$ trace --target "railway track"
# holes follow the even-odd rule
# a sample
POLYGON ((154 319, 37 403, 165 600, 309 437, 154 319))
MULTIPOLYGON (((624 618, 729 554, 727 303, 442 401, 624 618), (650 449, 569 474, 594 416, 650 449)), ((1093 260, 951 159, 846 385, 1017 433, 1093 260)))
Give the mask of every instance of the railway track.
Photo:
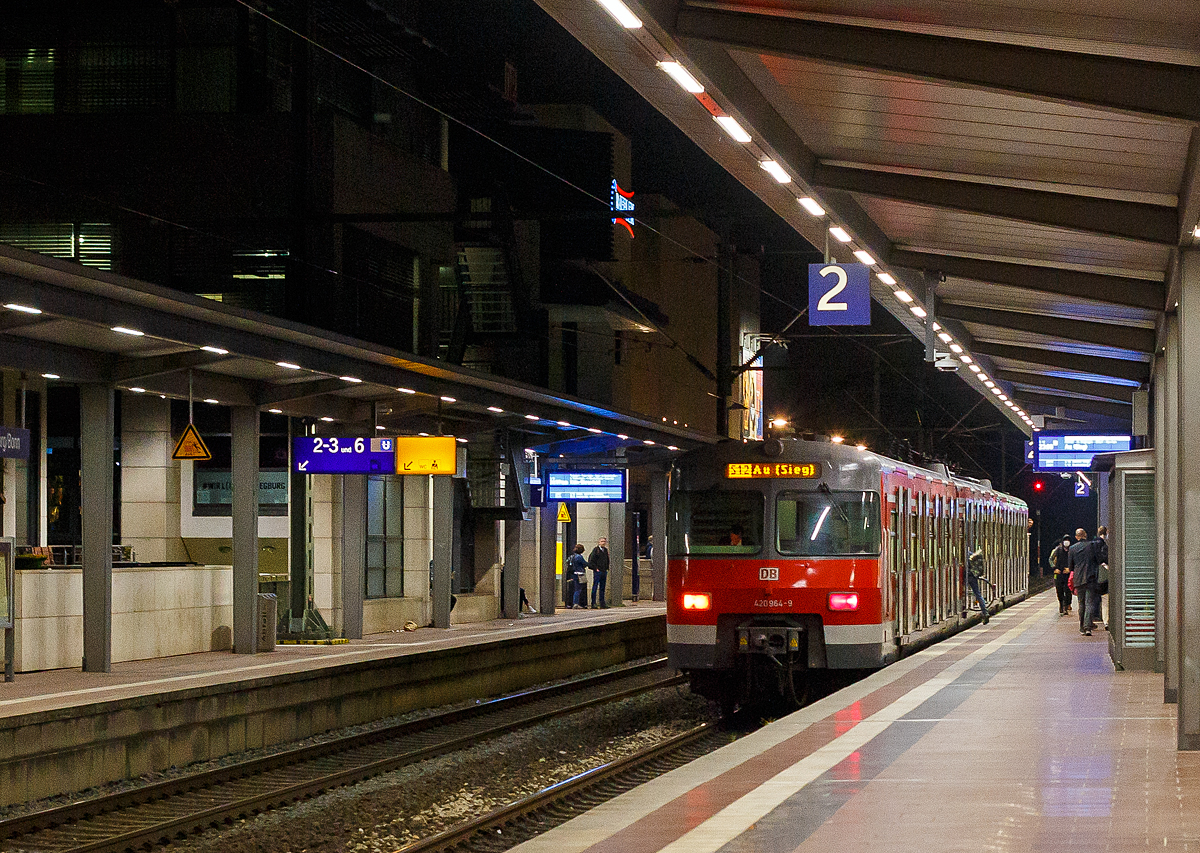
POLYGON ((665 658, 590 678, 493 700, 471 707, 287 751, 138 788, 0 821, 0 850, 36 853, 100 853, 129 850, 153 845, 285 805, 530 726, 590 707, 685 681, 667 670, 665 658))
POLYGON ((729 742, 729 736, 705 724, 660 743, 552 786, 487 814, 401 848, 397 853, 499 853, 552 828, 654 778, 694 760, 729 742))

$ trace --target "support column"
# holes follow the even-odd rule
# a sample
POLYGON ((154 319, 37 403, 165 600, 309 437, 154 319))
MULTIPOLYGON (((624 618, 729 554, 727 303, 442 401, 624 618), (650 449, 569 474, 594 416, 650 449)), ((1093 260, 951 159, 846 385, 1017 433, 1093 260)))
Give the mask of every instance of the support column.
POLYGON ((342 534, 341 585, 341 603, 343 627, 343 636, 348 639, 361 639, 363 635, 363 617, 365 592, 367 493, 367 475, 341 475, 342 495, 342 515, 340 524, 342 534))
POLYGON ((1180 666, 1179 651, 1179 573, 1180 569, 1179 506, 1180 491, 1179 428, 1179 323, 1177 314, 1166 317, 1166 337, 1164 405, 1162 417, 1164 424, 1163 480, 1165 493, 1164 506, 1164 542, 1165 571, 1162 603, 1165 677, 1164 682, 1164 702, 1177 702, 1180 666))
POLYGON ((650 532, 653 537, 653 547, 651 555, 651 563, 653 583, 653 601, 666 601, 667 531, 667 510, 668 472, 652 472, 651 479, 650 532))
POLYGON ((539 613, 546 615, 554 615, 559 597, 556 588, 556 557, 558 524, 556 515, 557 503, 552 503, 538 509, 539 523, 539 600, 537 607, 539 613))
POLYGON ((250 406, 236 406, 231 409, 232 525, 233 600, 233 652, 240 654, 253 654, 257 652, 257 611, 259 539, 258 533, 259 481, 259 411, 250 406))
POLYGON ((520 611, 520 602, 521 530, 522 523, 520 519, 509 519, 504 521, 502 588, 502 617, 508 619, 516 619, 520 611))
POLYGON ((444 475, 432 476, 433 496, 433 561, 431 585, 433 628, 450 628, 451 579, 455 525, 454 511, 453 478, 444 475))
MULTIPOLYGON (((313 547, 312 536, 312 505, 309 475, 291 470, 289 476, 289 601, 278 604, 289 611, 289 632, 300 633, 303 629, 303 619, 307 604, 308 585, 313 547)), ((289 418, 290 438, 306 435, 307 430, 301 418, 289 418)), ((293 443, 289 441, 289 450, 293 443)))
POLYGON ((624 593, 626 584, 625 559, 626 545, 626 511, 627 507, 625 503, 609 503, 608 508, 609 518, 608 529, 610 568, 607 584, 606 597, 611 606, 623 606, 624 593))
MULTIPOLYGON (((1180 439, 1177 443, 1179 462, 1179 515, 1177 527, 1179 539, 1179 586, 1174 611, 1178 621, 1179 655, 1180 660, 1177 713, 1178 748, 1182 750, 1200 750, 1200 446, 1180 439)), ((1181 284, 1178 314, 1179 332, 1179 365, 1200 363, 1200 252, 1189 250, 1180 252, 1181 284)), ((1179 369, 1178 436, 1195 435, 1200 426, 1200 375, 1186 374, 1179 369)))
POLYGON ((83 596, 83 672, 111 672, 113 502, 114 437, 115 423, 113 388, 99 385, 82 385, 80 391, 81 441, 82 564, 83 596))

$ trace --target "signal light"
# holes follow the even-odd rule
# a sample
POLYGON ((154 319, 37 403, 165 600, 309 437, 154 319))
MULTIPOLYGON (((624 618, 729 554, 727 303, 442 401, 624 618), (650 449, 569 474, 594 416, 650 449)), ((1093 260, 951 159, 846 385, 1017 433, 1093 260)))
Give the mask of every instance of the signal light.
POLYGON ((1039 492, 1043 491, 1045 486, 1044 482, 1040 480, 1036 480, 1033 484, 1034 491, 1039 492))
POLYGON ((706 593, 694 593, 692 594, 684 594, 683 599, 683 608, 686 610, 709 610, 711 607, 711 596, 706 593))
POLYGON ((831 611, 857 611, 859 604, 859 597, 857 593, 835 593, 829 593, 828 602, 828 606, 831 611))

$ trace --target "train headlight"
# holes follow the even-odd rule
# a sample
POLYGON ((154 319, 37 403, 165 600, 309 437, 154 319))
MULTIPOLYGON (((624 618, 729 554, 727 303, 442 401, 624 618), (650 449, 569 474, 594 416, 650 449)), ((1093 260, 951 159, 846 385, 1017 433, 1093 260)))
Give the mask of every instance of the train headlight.
POLYGON ((831 611, 857 611, 859 604, 859 597, 857 593, 842 593, 836 592, 829 594, 828 602, 828 606, 831 611))
POLYGON ((711 596, 706 593, 691 593, 683 595, 683 608, 686 610, 709 610, 711 607, 711 596))

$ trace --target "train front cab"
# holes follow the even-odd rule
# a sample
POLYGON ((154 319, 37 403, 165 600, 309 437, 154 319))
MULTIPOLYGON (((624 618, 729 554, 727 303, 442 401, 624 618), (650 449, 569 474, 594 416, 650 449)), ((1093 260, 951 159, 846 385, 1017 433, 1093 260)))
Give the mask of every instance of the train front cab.
POLYGON ((886 633, 881 565, 882 534, 879 462, 873 455, 820 443, 788 442, 778 470, 794 470, 800 465, 813 466, 811 476, 729 476, 729 471, 747 452, 685 462, 673 471, 669 533, 668 598, 668 650, 672 665, 689 673, 696 691, 714 698, 763 686, 774 675, 785 695, 802 681, 810 669, 875 668, 895 657, 894 647, 886 633))

